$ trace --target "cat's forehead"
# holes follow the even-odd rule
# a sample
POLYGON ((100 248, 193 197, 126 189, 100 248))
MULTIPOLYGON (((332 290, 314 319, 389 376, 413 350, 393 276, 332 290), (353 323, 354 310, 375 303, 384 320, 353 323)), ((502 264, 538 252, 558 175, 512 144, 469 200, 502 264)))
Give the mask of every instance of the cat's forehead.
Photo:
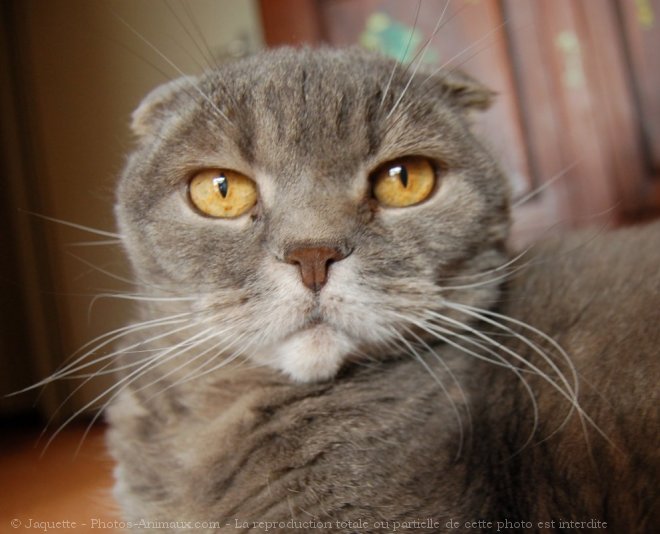
POLYGON ((218 121, 218 129, 239 147, 243 158, 249 162, 278 174, 294 165, 324 173, 342 173, 351 171, 364 162, 395 146, 410 145, 432 139, 442 125, 437 122, 437 99, 421 91, 415 82, 406 87, 411 75, 403 66, 378 55, 357 51, 339 51, 282 50, 269 54, 266 61, 261 57, 246 60, 210 73, 198 83, 201 90, 222 108, 228 119, 218 121))

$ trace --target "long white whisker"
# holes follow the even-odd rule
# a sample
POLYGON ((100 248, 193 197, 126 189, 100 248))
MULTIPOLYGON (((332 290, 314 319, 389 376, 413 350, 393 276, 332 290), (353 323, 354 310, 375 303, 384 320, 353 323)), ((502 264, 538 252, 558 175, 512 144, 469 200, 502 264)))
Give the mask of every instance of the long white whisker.
POLYGON ((421 0, 418 0, 413 26, 410 32, 409 38, 404 51, 399 61, 394 63, 394 64, 387 83, 382 95, 380 103, 379 108, 382 108, 390 88, 399 63, 403 63, 408 53, 414 34, 415 30, 417 26, 418 19, 421 8, 421 0))
MULTIPOLYGON (((165 0, 165 5, 177 21, 184 31, 199 53, 206 64, 206 68, 212 68, 214 64, 213 59, 206 56, 205 52, 199 45, 196 39, 173 8, 168 0, 165 0)), ((187 53, 199 68, 204 69, 204 66, 199 63, 195 57, 186 50, 187 53)), ((184 50, 186 48, 180 47, 184 50)))
POLYGON ((74 247, 83 247, 98 246, 121 245, 123 242, 119 239, 112 239, 108 240, 86 241, 69 243, 65 246, 74 247))
MULTIPOLYGON (((459 429, 459 446, 457 452, 456 459, 460 458, 465 440, 464 428, 458 407, 444 384, 437 376, 419 353, 407 341, 404 337, 397 333, 395 333, 399 338, 412 352, 417 359, 431 375, 440 386, 453 409, 459 429)), ((463 398, 470 428, 472 427, 472 419, 468 401, 464 391, 456 377, 444 360, 425 342, 409 329, 403 326, 404 330, 410 335, 416 338, 435 358, 443 367, 457 386, 463 398)))
POLYGON ((501 29, 508 22, 504 21, 492 29, 479 39, 465 48, 460 52, 453 56, 439 67, 432 72, 424 79, 420 85, 424 85, 426 82, 434 77, 455 60, 464 54, 468 51, 477 46, 482 42, 488 38, 494 33, 501 29))
MULTIPOLYGON (((64 428, 77 417, 88 409, 92 407, 100 400, 108 395, 114 390, 116 390, 103 406, 107 406, 111 402, 127 387, 132 383, 139 378, 152 367, 154 357, 146 358, 146 362, 136 370, 122 378, 115 383, 75 412, 59 426, 46 443, 44 449, 44 453, 60 431, 64 428)), ((179 348, 182 344, 190 342, 188 338, 180 343, 158 354, 157 358, 161 359, 168 354, 179 348)), ((92 426, 102 412, 100 409, 90 422, 80 441, 79 449, 92 426)), ((180 355, 181 351, 175 355, 180 355)))
POLYGON ((25 210, 21 210, 30 215, 53 222, 66 226, 74 228, 99 235, 107 237, 114 238, 121 240, 122 236, 119 234, 94 228, 80 224, 67 221, 38 213, 25 210))
MULTIPOLYGON (((147 39, 131 25, 119 15, 115 14, 116 17, 134 34, 162 58, 169 65, 178 72, 181 76, 185 76, 185 73, 153 44, 147 39)), ((204 100, 211 105, 212 109, 229 124, 233 124, 229 119, 205 93, 195 84, 193 87, 204 100)))
POLYGON ((530 444, 538 428, 539 415, 538 406, 535 396, 532 389, 522 375, 525 370, 519 368, 508 362, 500 355, 493 350, 465 336, 426 322, 422 323, 416 322, 417 326, 431 335, 464 353, 493 365, 501 366, 508 369, 514 373, 521 382, 529 397, 532 405, 533 415, 533 421, 532 428, 527 439, 515 454, 519 453, 530 444), (454 342, 446 336, 454 336, 459 337, 464 341, 476 345, 483 350, 494 356, 498 360, 493 360, 483 355, 473 351, 459 344, 454 342))
POLYGON ((411 75, 410 75, 409 79, 401 93, 388 113, 386 119, 390 118, 403 98, 423 62, 424 56, 433 39, 437 33, 440 27, 446 11, 451 0, 446 0, 445 6, 437 23, 430 37, 427 41, 422 49, 419 57, 411 75))
MULTIPOLYGON (((561 346, 553 339, 546 334, 532 326, 502 314, 470 306, 445 302, 446 305, 453 308, 476 317, 485 322, 510 333, 519 339, 537 353, 544 361, 548 363, 553 370, 571 393, 573 401, 566 417, 560 426, 548 436, 544 439, 548 439, 562 428, 569 420, 575 409, 579 407, 578 399, 579 389, 579 380, 575 366, 569 356, 561 346), (548 342, 553 346, 566 362, 573 377, 573 384, 572 389, 564 375, 548 355, 535 344, 526 337, 521 335, 502 324, 486 317, 484 315, 508 321, 532 332, 548 342)), ((582 418, 582 410, 579 411, 582 426, 585 431, 585 437, 587 437, 585 424, 582 418)))
POLYGON ((145 340, 141 340, 127 347, 124 347, 85 363, 81 363, 90 355, 96 352, 102 347, 121 337, 146 328, 140 328, 124 332, 108 340, 104 341, 102 345, 94 347, 63 368, 59 370, 48 378, 48 383, 65 377, 72 373, 76 373, 97 363, 106 360, 123 353, 129 353, 133 348, 145 345, 151 342, 161 339, 190 327, 194 323, 190 323, 187 319, 178 319, 153 325, 148 325, 148 329, 154 326, 169 326, 183 323, 187 323, 185 326, 173 329, 167 332, 158 334, 145 340))
POLYGON ((564 176, 581 162, 581 158, 566 167, 561 171, 553 176, 548 180, 541 185, 522 197, 516 200, 514 204, 510 208, 515 209, 541 193, 542 192, 564 176))

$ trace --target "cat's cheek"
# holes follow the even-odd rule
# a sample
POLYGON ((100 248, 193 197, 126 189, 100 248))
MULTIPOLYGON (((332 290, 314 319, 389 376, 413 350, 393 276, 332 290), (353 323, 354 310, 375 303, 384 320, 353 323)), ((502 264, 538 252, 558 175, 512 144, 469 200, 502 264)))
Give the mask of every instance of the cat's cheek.
POLYGON ((325 325, 321 325, 300 332, 290 337, 274 350, 274 365, 294 380, 300 382, 312 382, 321 381, 333 378, 338 372, 345 360, 347 355, 354 349, 354 344, 344 335, 325 325))

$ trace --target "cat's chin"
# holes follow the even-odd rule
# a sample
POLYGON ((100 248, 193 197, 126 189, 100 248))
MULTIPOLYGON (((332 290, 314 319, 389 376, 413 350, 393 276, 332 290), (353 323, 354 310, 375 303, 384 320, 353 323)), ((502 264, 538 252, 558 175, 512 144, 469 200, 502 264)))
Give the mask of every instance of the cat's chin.
POLYGON ((305 329, 290 336, 274 349, 273 365, 297 382, 313 382, 327 380, 333 378, 341 367, 346 357, 354 348, 354 343, 344 334, 327 325, 322 324, 305 329))

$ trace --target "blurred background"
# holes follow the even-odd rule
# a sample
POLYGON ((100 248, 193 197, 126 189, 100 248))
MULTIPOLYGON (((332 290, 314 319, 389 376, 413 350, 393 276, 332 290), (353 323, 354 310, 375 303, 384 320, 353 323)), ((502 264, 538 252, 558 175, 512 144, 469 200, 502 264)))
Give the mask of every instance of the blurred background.
POLYGON ((130 114, 147 92, 165 81, 275 45, 355 45, 377 49, 405 62, 421 60, 426 68, 461 68, 499 92, 495 106, 477 119, 477 126, 509 175, 518 204, 515 211, 515 239, 521 244, 552 229, 566 229, 602 221, 615 225, 650 219, 660 212, 660 0, 213 0, 1 0, 0 27, 0 306, 0 422, 66 416, 84 408, 104 389, 104 379, 89 381, 60 407, 80 383, 63 382, 19 395, 4 396, 45 378, 86 342, 131 320, 131 305, 116 298, 93 299, 100 293, 130 292, 129 271, 114 237, 55 222, 51 218, 113 234, 113 187, 133 141, 128 128, 130 114), (540 187, 542 191, 525 202, 526 195, 540 187), (440 20, 438 33, 428 42, 440 20))

